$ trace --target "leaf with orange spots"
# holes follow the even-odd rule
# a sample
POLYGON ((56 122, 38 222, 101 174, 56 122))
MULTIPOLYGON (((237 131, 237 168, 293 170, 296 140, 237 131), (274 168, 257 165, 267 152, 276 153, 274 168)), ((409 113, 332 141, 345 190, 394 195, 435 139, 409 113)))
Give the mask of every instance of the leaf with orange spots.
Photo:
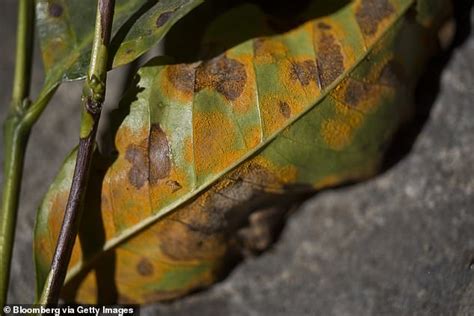
MULTIPOLYGON (((36 0, 36 17, 37 27, 46 75, 45 84, 41 93, 45 96, 63 81, 75 80, 84 78, 88 68, 90 58, 95 24, 96 0, 36 0)), ((129 63, 147 51, 163 37, 171 27, 175 23, 194 8, 203 2, 203 0, 162 0, 158 1, 138 0, 116 0, 113 22, 111 47, 109 58, 112 62, 111 67, 117 67, 129 63)))
MULTIPOLYGON (((88 190, 82 227, 74 249, 62 295, 65 299, 91 303, 110 301, 143 303, 174 298, 215 282, 241 252, 265 250, 274 238, 272 234, 281 223, 288 205, 295 194, 370 177, 378 171, 386 148, 396 130, 410 115, 414 86, 425 62, 433 49, 436 28, 446 10, 419 12, 420 1, 402 0, 359 0, 348 3, 329 14, 303 21, 286 32, 250 39, 212 58, 186 64, 172 64, 161 58, 153 60, 139 70, 134 83, 120 105, 126 114, 115 136, 116 157, 105 157, 97 154, 90 186, 88 190)), ((67 160, 40 207, 35 232, 35 257, 39 289, 44 281, 54 249, 72 176, 74 153, 67 160)), ((266 16, 254 6, 254 15, 266 16)))

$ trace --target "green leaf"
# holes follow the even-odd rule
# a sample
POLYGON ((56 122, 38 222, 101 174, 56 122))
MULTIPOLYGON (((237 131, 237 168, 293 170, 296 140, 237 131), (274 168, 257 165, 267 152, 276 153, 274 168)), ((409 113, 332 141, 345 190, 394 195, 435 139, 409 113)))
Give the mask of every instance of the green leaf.
MULTIPOLYGON (((42 94, 47 94, 62 81, 82 79, 86 76, 90 58, 95 22, 95 0, 37 0, 36 9, 37 27, 46 75, 46 80, 42 94)), ((171 27, 175 23, 194 8, 204 1, 202 0, 117 0, 113 23, 111 49, 109 59, 113 61, 113 67, 121 66, 130 62, 143 54, 161 39, 171 27)))
MULTIPOLYGON (((278 213, 279 203, 297 192, 319 189, 370 177, 378 171, 385 150, 397 128, 410 116, 413 92, 417 78, 434 47, 435 30, 430 23, 420 22, 414 0, 358 0, 350 3, 328 15, 309 20, 282 34, 248 40, 209 60, 187 64, 172 64, 161 58, 151 61, 138 72, 135 83, 121 103, 122 110, 128 112, 116 134, 115 144, 119 155, 111 160, 98 156, 95 161, 93 185, 88 191, 80 235, 73 254, 63 295, 66 299, 92 303, 102 300, 142 303, 174 298, 217 281, 238 247, 252 248, 252 242, 260 243, 258 233, 273 225, 254 214, 268 214, 269 206, 278 213)), ((45 198, 39 211, 35 231, 35 255, 39 286, 47 275, 72 177, 73 160, 70 156, 45 198)), ((423 11, 423 21, 438 21, 441 17, 433 18, 436 10, 429 19, 423 11)))

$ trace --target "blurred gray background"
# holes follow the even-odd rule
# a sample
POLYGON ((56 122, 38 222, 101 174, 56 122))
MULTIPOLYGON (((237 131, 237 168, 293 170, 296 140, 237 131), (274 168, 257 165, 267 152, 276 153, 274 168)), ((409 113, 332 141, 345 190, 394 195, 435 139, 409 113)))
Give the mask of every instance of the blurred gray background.
MULTIPOLYGON (((322 192, 307 200, 289 220, 279 240, 271 250, 258 257, 249 259, 235 268, 226 279, 209 289, 177 301, 143 308, 145 314, 196 315, 474 315, 474 91, 474 37, 469 31, 469 14, 473 20, 472 12, 468 14, 456 47, 450 52, 439 56, 432 64, 419 89, 420 110, 417 119, 394 147, 394 158, 389 161, 386 171, 369 181, 322 192)), ((33 130, 27 152, 12 269, 10 303, 32 303, 34 292, 34 278, 32 258, 32 230, 36 208, 66 155, 78 140, 81 82, 63 84, 33 130)), ((0 120, 4 119, 9 103, 13 75, 17 0, 1 0, 0 5, 0 37, 2 41, 0 52, 0 120)), ((121 70, 111 72, 106 110, 114 106, 122 93, 121 70)), ((42 83, 42 65, 37 51, 32 83, 32 96, 36 95, 42 83)))

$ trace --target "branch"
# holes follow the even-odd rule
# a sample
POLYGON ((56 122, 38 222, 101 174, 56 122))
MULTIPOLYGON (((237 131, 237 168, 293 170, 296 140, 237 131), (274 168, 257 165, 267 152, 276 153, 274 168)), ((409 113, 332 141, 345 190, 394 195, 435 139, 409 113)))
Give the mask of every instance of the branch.
POLYGON ((0 308, 6 304, 9 281, 10 269, 17 214, 18 205, 25 150, 30 128, 22 119, 28 104, 32 58, 32 47, 34 36, 34 0, 19 0, 18 5, 18 16, 16 58, 12 99, 8 115, 4 123, 4 141, 3 186, 2 201, 0 213, 0 308))
POLYGON ((82 102, 83 107, 81 121, 80 139, 73 179, 61 229, 58 239, 49 274, 39 303, 49 305, 57 304, 64 281, 80 222, 81 216, 82 201, 86 191, 92 157, 95 145, 95 139, 105 94, 108 57, 108 53, 115 0, 99 0, 97 10, 95 32, 92 53, 88 75, 83 89, 82 102))

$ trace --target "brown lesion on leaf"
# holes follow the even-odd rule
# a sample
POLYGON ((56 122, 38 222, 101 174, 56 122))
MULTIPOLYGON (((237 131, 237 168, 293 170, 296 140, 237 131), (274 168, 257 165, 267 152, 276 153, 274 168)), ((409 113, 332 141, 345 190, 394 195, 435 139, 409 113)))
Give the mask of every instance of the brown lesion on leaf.
POLYGON ((283 101, 280 101, 279 104, 279 112, 286 118, 290 118, 291 116, 291 109, 287 102, 283 101))
POLYGON ((404 85, 407 80, 402 65, 394 59, 388 59, 387 61, 381 62, 379 66, 372 70, 364 79, 360 79, 349 77, 342 81, 340 88, 334 91, 334 97, 346 105, 354 108, 357 107, 360 111, 365 112, 377 106, 385 91, 386 93, 397 87, 404 85))
POLYGON ((379 23, 384 19, 388 17, 393 14, 395 10, 392 4, 387 0, 362 0, 359 6, 356 10, 355 16, 358 23, 363 34, 368 35, 374 35, 377 31, 379 23))
POLYGON ((332 27, 328 24, 323 22, 319 22, 318 24, 317 22, 317 27, 321 30, 331 30, 332 27))
POLYGON ((149 141, 149 170, 150 182, 152 185, 157 184, 159 180, 167 178, 169 176, 171 169, 171 163, 169 146, 168 141, 166 135, 159 125, 160 124, 152 124, 150 132, 149 141))
POLYGON ((178 64, 174 65, 169 65, 166 69, 166 74, 167 78, 172 85, 178 90, 188 95, 193 93, 194 89, 194 83, 195 69, 194 65, 190 64, 178 64))
POLYGON ((142 275, 143 276, 149 276, 153 274, 154 270, 153 264, 147 258, 143 257, 138 263, 136 267, 138 274, 142 275))
POLYGON ((220 93, 228 100, 235 100, 242 94, 247 80, 247 76, 245 68, 243 64, 236 60, 228 58, 224 55, 222 55, 205 62, 198 66, 196 70, 196 79, 194 89, 195 93, 203 89, 213 89, 220 93))
MULTIPOLYGON (((178 261, 195 260, 220 260, 229 252, 229 237, 235 235, 240 228, 248 223, 248 219, 258 203, 268 196, 267 190, 274 190, 281 185, 279 180, 265 168, 255 163, 245 163, 219 181, 208 191, 200 195, 193 201, 184 207, 171 214, 162 221, 156 231, 156 235, 159 241, 160 248, 167 258, 178 261)), ((264 219, 259 218, 259 223, 263 224, 264 219)), ((264 238, 263 234, 259 234, 258 238, 264 238)))
POLYGON ((353 107, 357 107, 357 106, 361 101, 365 99, 370 92, 370 85, 366 84, 366 83, 354 80, 349 79, 347 83, 345 92, 344 97, 344 102, 348 105, 353 107))
POLYGON ((56 17, 54 18, 60 17, 63 13, 63 8, 60 4, 56 3, 52 2, 54 3, 49 3, 48 8, 48 12, 51 17, 56 17))
POLYGON ((317 78, 317 70, 315 62, 312 60, 304 60, 306 61, 292 63, 291 74, 291 79, 300 81, 301 85, 305 86, 309 85, 312 81, 316 82, 317 78))
POLYGON ((199 205, 202 199, 198 200, 172 214, 164 220, 157 231, 157 236, 160 248, 163 254, 169 259, 177 261, 198 260, 210 260, 223 256, 226 252, 225 248, 224 235, 218 231, 224 227, 224 225, 218 214, 210 214, 209 209, 199 205))
POLYGON ((182 187, 180 183, 178 181, 172 180, 168 180, 167 182, 166 180, 166 185, 171 189, 172 193, 179 191, 182 187))
POLYGON ((378 80, 379 83, 387 85, 394 86, 398 85, 404 82, 406 77, 405 72, 402 65, 395 60, 390 60, 385 64, 380 73, 378 80))
POLYGON ((159 181, 168 177, 171 171, 172 166, 170 156, 169 144, 165 133, 158 124, 152 124, 150 130, 148 138, 143 140, 141 144, 137 145, 132 144, 128 146, 125 155, 125 159, 131 163, 132 165, 128 173, 128 178, 130 182, 135 188, 139 189, 148 181, 151 185, 155 185, 159 183, 159 181))
POLYGON ((174 12, 172 11, 167 11, 169 12, 165 12, 161 14, 160 14, 156 20, 155 24, 157 28, 161 27, 173 16, 174 12))
POLYGON ((265 44, 266 39, 264 38, 257 38, 253 40, 253 47, 254 53, 255 55, 259 55, 262 54, 262 51, 265 46, 264 44, 265 44))
POLYGON ((323 31, 319 38, 318 43, 318 47, 316 65, 316 70, 319 82, 319 86, 323 89, 328 86, 341 75, 344 71, 344 58, 342 52, 341 47, 332 34, 323 31))
POLYGON ((147 175, 146 171, 148 170, 147 166, 147 162, 146 155, 143 153, 147 150, 136 145, 128 145, 125 155, 125 159, 131 163, 132 165, 128 173, 128 180, 135 188, 140 189, 145 183, 147 179, 147 175))

